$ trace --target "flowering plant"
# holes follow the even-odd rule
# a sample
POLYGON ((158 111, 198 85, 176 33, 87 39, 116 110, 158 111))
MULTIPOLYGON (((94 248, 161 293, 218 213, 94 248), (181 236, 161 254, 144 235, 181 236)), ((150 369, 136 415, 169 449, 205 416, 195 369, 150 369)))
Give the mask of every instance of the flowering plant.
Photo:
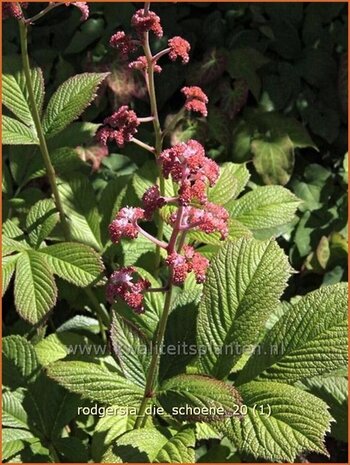
MULTIPOLYGON (((284 186, 255 186, 245 194, 250 175, 246 164, 227 163, 220 165, 210 156, 203 143, 191 136, 174 142, 171 134, 188 113, 203 120, 210 115, 210 102, 204 90, 195 84, 180 87, 177 112, 163 122, 159 110, 156 75, 162 80, 167 59, 181 66, 190 62, 191 44, 179 35, 165 40, 161 19, 148 2, 132 13, 130 20, 132 34, 115 29, 108 42, 123 67, 143 79, 148 101, 143 114, 129 101, 117 106, 97 124, 75 122, 94 99, 100 104, 105 83, 112 77, 107 69, 75 75, 61 84, 44 104, 45 85, 42 70, 31 63, 28 51, 29 31, 56 7, 73 5, 81 11, 81 22, 89 19, 89 8, 85 2, 51 3, 30 17, 28 3, 3 3, 3 17, 18 21, 21 55, 4 59, 3 98, 3 144, 10 147, 8 158, 10 165, 28 146, 36 158, 27 178, 18 183, 3 226, 3 293, 9 286, 14 275, 14 304, 24 327, 4 338, 4 360, 5 460, 28 462, 45 461, 194 463, 199 454, 201 441, 214 441, 216 446, 228 449, 228 461, 293 461, 306 450, 328 455, 324 440, 332 419, 325 398, 313 388, 324 379, 337 378, 346 365, 346 309, 347 289, 344 283, 322 287, 291 302, 281 299, 293 269, 276 239, 293 219, 301 201, 284 186), (111 164, 115 147, 138 157, 138 165, 106 181, 90 173, 84 161, 86 132, 93 136, 92 151, 111 164), (45 178, 44 198, 35 198, 29 208, 19 208, 15 198, 29 182, 45 178), (64 316, 51 315, 58 295, 72 306, 71 310, 58 306, 64 316), (151 133, 143 130, 152 125, 151 133)), ((98 172, 102 160, 93 158, 93 173, 98 172)), ((124 156, 116 155, 117 164, 124 156)))

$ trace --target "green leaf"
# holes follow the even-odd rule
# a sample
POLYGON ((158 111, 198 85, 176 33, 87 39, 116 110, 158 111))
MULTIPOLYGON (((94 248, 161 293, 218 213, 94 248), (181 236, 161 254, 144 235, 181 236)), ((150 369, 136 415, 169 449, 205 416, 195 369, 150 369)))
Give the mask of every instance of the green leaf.
POLYGON ((194 421, 215 422, 220 421, 237 413, 235 408, 240 404, 241 400, 239 394, 233 386, 224 382, 208 376, 196 375, 180 375, 166 381, 161 387, 157 395, 158 400, 167 413, 182 421, 194 421), (187 407, 192 410, 187 412, 187 407))
POLYGON ((64 358, 71 353, 72 347, 83 346, 87 346, 88 342, 87 338, 77 334, 70 332, 66 331, 62 331, 51 334, 45 338, 35 345, 35 350, 39 361, 42 366, 46 366, 51 363, 64 358))
POLYGON ((295 213, 300 201, 297 197, 288 190, 280 186, 263 186, 257 188, 238 199, 231 202, 226 207, 229 211, 232 217, 250 229, 254 235, 260 238, 267 238, 278 234, 283 231, 283 227, 295 218, 295 213))
POLYGON ((26 386, 26 384, 34 380, 37 375, 39 369, 38 360, 33 346, 24 338, 18 335, 12 335, 4 338, 3 341, 3 384, 13 389, 26 386))
POLYGON ((326 286, 310 293, 301 299, 286 312, 267 334, 261 344, 261 353, 255 354, 249 359, 237 381, 242 384, 255 378, 290 383, 309 377, 320 375, 347 366, 347 284, 342 283, 331 286, 326 286))
POLYGON ((303 383, 306 389, 314 395, 322 399, 330 408, 330 414, 335 420, 335 422, 331 424, 331 435, 339 441, 347 442, 348 434, 348 418, 347 414, 348 410, 348 379, 344 376, 328 376, 326 377, 317 377, 305 380, 303 383))
POLYGON ((287 135, 276 135, 272 137, 255 139, 251 144, 251 150, 254 156, 253 161, 255 168, 262 178, 265 184, 278 184, 285 185, 289 180, 293 172, 294 166, 294 152, 293 145, 290 139, 287 135))
POLYGON ((31 244, 34 248, 38 248, 41 244, 49 235, 57 223, 59 218, 55 204, 53 200, 49 199, 45 199, 38 202, 30 209, 26 219, 26 225, 27 231, 29 235, 29 240, 31 244))
POLYGON ((318 150, 316 145, 301 122, 294 118, 285 116, 278 112, 267 112, 261 113, 259 112, 250 116, 249 120, 254 124, 258 125, 259 129, 262 133, 269 131, 275 131, 280 134, 287 134, 292 143, 294 148, 304 148, 311 147, 318 150))
POLYGON ((260 99, 259 98, 261 87, 261 82, 257 72, 257 70, 270 61, 257 50, 252 48, 239 48, 234 50, 230 54, 227 69, 231 77, 234 78, 244 79, 247 83, 256 100, 260 99))
POLYGON ((116 441, 115 446, 108 451, 103 458, 103 463, 115 463, 120 461, 129 463, 136 462, 167 463, 193 463, 195 458, 194 450, 195 440, 194 430, 189 426, 185 426, 173 435, 165 429, 159 430, 152 428, 147 428, 130 431, 126 433, 116 441))
POLYGON ((111 405, 116 404, 120 406, 138 406, 142 400, 143 394, 143 390, 130 381, 122 377, 115 372, 112 372, 103 367, 93 363, 78 361, 58 361, 48 366, 47 369, 48 376, 56 381, 70 391, 81 395, 86 398, 96 401, 111 405))
POLYGON ((227 420, 225 425, 219 425, 222 432, 237 445, 239 452, 263 461, 284 462, 294 463, 296 456, 301 453, 313 451, 317 453, 328 455, 324 445, 324 437, 330 426, 331 417, 327 410, 327 405, 320 399, 304 391, 286 384, 269 382, 252 382, 241 386, 240 391, 243 401, 243 405, 247 405, 247 414, 239 421, 233 420, 227 420))
POLYGON ((213 188, 209 188, 208 195, 209 201, 220 205, 224 205, 231 200, 237 197, 248 181, 249 177, 249 172, 244 164, 235 164, 229 162, 220 166, 220 176, 216 184, 213 188))
POLYGON ((18 391, 13 392, 4 392, 2 399, 2 425, 6 427, 26 429, 29 429, 28 425, 28 421, 27 414, 23 406, 23 395, 18 391))
POLYGON ((4 295, 9 285, 14 272, 16 267, 16 263, 19 256, 19 254, 15 254, 17 255, 6 256, 2 258, 2 296, 4 295))
POLYGON ((46 136, 50 138, 62 130, 81 115, 85 108, 93 101, 96 96, 96 92, 99 86, 109 73, 83 73, 70 78, 61 85, 52 96, 48 104, 43 120, 43 128, 46 136))
POLYGON ((198 345, 205 348, 205 352, 200 358, 200 364, 204 372, 220 378, 227 376, 234 365, 242 354, 244 347, 258 343, 269 315, 279 304, 279 299, 286 285, 290 272, 290 268, 287 258, 274 240, 261 242, 251 238, 243 238, 233 242, 225 244, 213 260, 209 269, 199 310, 198 327, 198 345))
MULTIPOLYGON (((22 67, 22 63, 19 57, 15 56, 4 57, 2 81, 2 99, 4 105, 21 121, 28 126, 34 128, 35 127, 31 111, 31 106, 29 100, 29 96, 26 84, 26 79, 22 67)), ((44 97, 44 82, 42 72, 40 68, 36 67, 30 70, 32 84, 34 95, 34 97, 39 114, 41 113, 44 97)))
POLYGON ((39 142, 35 131, 19 121, 3 114, 2 119, 2 143, 5 145, 37 145, 39 142))
POLYGON ((95 282, 100 279, 104 269, 103 263, 97 253, 91 248, 83 244, 79 244, 71 242, 63 242, 65 243, 56 244, 40 249, 40 253, 45 254, 45 258, 52 272, 61 278, 79 287, 85 287, 95 282))
POLYGON ((15 305, 18 312, 22 318, 30 323, 37 324, 43 320, 56 303, 57 295, 57 288, 52 274, 44 258, 40 253, 31 251, 21 253, 16 264, 16 273, 14 290, 15 298, 15 305))
POLYGON ((162 379, 171 377, 184 372, 185 367, 192 361, 197 354, 196 350, 192 351, 190 350, 196 348, 196 325, 199 301, 202 293, 202 286, 196 283, 192 273, 186 280, 184 288, 176 297, 172 305, 172 309, 169 316, 164 341, 164 347, 165 349, 160 358, 160 372, 159 377, 162 379), (171 349, 176 347, 176 352, 171 349))
POLYGON ((121 317, 113 313, 112 319, 112 323, 110 332, 112 345, 115 353, 118 359, 125 377, 141 387, 145 387, 150 360, 149 345, 147 339, 142 335, 143 334, 121 317))
MULTIPOLYGON (((100 463, 104 454, 110 445, 120 436, 126 432, 133 429, 136 420, 136 416, 128 415, 107 415, 101 418, 100 418, 94 430, 91 447, 91 451, 92 457, 95 463, 100 463)), ((112 406, 111 409, 117 409, 119 406, 112 406)))
POLYGON ((69 217, 72 237, 72 239, 90 246, 97 250, 101 250, 100 223, 100 218, 98 213, 95 195, 90 180, 85 176, 76 174, 67 182, 60 182, 58 188, 64 204, 66 214, 69 217))

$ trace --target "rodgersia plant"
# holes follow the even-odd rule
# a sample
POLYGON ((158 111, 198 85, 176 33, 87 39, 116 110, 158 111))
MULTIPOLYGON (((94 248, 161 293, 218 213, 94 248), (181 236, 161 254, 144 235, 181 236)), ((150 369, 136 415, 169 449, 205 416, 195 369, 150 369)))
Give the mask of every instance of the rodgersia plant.
MULTIPOLYGON (((300 201, 282 186, 257 186, 242 195, 250 177, 246 166, 229 163, 220 166, 209 157, 200 141, 190 139, 171 145, 167 136, 186 113, 206 119, 210 103, 204 91, 196 85, 180 88, 181 108, 164 129, 158 111, 155 73, 161 78, 167 60, 185 66, 190 60, 190 42, 179 36, 164 40, 161 19, 147 3, 130 17, 133 34, 115 30, 108 43, 123 64, 144 77, 150 104, 150 114, 138 115, 131 103, 119 106, 93 129, 95 143, 106 150, 113 147, 144 150, 146 163, 122 181, 118 176, 108 184, 98 200, 68 138, 80 131, 75 120, 95 98, 97 89, 109 73, 86 73, 70 78, 55 91, 43 112, 44 85, 41 70, 30 64, 27 42, 29 29, 60 3, 52 3, 30 19, 26 3, 4 3, 4 15, 19 20, 22 63, 4 61, 3 102, 8 111, 3 118, 4 145, 30 145, 43 159, 28 179, 46 175, 53 196, 31 204, 25 217, 9 215, 4 225, 3 291, 7 289, 14 274, 15 306, 21 318, 38 330, 34 337, 8 336, 4 339, 5 370, 16 367, 16 376, 5 373, 5 426, 9 437, 14 428, 21 445, 6 438, 6 459, 20 459, 25 447, 31 448, 33 462, 36 451, 50 461, 138 462, 195 463, 197 442, 209 439, 229 452, 219 461, 292 461, 308 450, 327 455, 324 439, 333 417, 339 418, 334 398, 330 412, 327 405, 333 386, 344 389, 346 362, 346 311, 347 289, 345 284, 325 286, 292 302, 280 301, 292 270, 284 253, 275 239, 292 219, 300 201), (58 291, 54 275, 74 286, 84 288, 83 294, 59 284, 67 300, 72 293, 73 307, 81 308, 80 300, 96 320, 78 314, 44 338, 58 291), (96 342, 105 343, 108 336, 113 352, 93 352, 96 342), (153 125, 153 142, 141 138, 143 126, 153 125), (164 44, 164 49, 153 53, 153 37, 164 44), (108 414, 97 422, 91 406, 108 414), (145 250, 149 259, 143 269, 138 260, 145 250)), ((86 21, 89 7, 83 2, 73 2, 86 21)))

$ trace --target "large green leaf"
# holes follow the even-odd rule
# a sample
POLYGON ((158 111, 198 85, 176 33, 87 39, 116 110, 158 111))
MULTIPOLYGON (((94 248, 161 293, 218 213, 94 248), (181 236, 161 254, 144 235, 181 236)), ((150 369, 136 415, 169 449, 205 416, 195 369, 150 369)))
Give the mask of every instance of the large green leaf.
POLYGON ((280 186, 264 186, 256 188, 238 199, 230 202, 226 207, 229 211, 232 217, 250 229, 254 234, 260 238, 267 238, 280 233, 284 226, 292 221, 295 217, 295 213, 300 201, 297 197, 288 190, 280 186))
POLYGON ((52 96, 48 104, 43 120, 43 128, 47 137, 52 137, 66 127, 73 121, 78 118, 87 106, 93 101, 96 96, 96 92, 99 86, 109 73, 83 73, 70 78, 61 85, 52 96))
POLYGON ((23 406, 23 394, 18 390, 10 393, 9 391, 3 393, 2 402, 2 425, 6 427, 28 429, 28 422, 27 413, 23 406))
POLYGON ((158 400, 166 412, 180 420, 214 422, 219 421, 237 414, 237 408, 241 402, 240 396, 234 387, 224 382, 208 376, 196 375, 179 375, 168 380, 161 386, 157 395, 158 400))
POLYGON ((12 255, 3 257, 2 260, 2 296, 4 295, 9 285, 14 272, 16 267, 16 263, 19 256, 19 254, 15 254, 17 255, 12 255))
MULTIPOLYGON (((22 67, 22 63, 18 56, 10 56, 4 57, 2 81, 2 102, 15 116, 28 126, 34 128, 34 122, 32 116, 25 76, 22 67)), ((36 105, 40 115, 44 98, 44 82, 42 72, 40 68, 36 67, 30 70, 32 84, 36 105)))
POLYGON ((277 135, 267 138, 267 137, 255 139, 251 144, 251 150, 253 154, 253 161, 255 168, 262 178, 265 184, 276 184, 285 185, 289 180, 293 172, 295 159, 294 152, 293 143, 287 135, 277 135))
POLYGON ((3 338, 3 384, 8 387, 14 389, 18 387, 25 387, 27 383, 33 381, 37 376, 39 368, 38 360, 33 346, 25 339, 21 336, 17 335, 13 335, 3 338))
POLYGON ((2 143, 5 145, 35 145, 39 143, 36 133, 34 129, 27 126, 21 122, 15 119, 5 115, 2 115, 2 143))
POLYGON ((130 431, 126 433, 116 441, 115 446, 111 447, 103 457, 103 463, 117 463, 122 462, 126 463, 139 462, 162 463, 193 463, 195 460, 194 448, 195 442, 195 436, 193 428, 189 426, 186 426, 172 434, 169 430, 162 429, 147 428, 130 431))
POLYGON ((289 383, 293 383, 304 378, 321 375, 339 368, 347 366, 347 307, 348 291, 347 284, 343 283, 330 286, 326 286, 310 293, 301 299, 284 314, 262 341, 259 353, 254 354, 247 363, 237 381, 241 384, 253 379, 270 380, 289 383))
POLYGON ((57 288, 52 274, 43 256, 39 252, 31 251, 21 253, 16 264, 16 273, 14 291, 16 308, 21 317, 30 323, 37 324, 43 320, 56 303, 57 295, 57 288))
POLYGON ((208 197, 209 201, 222 205, 224 205, 231 200, 237 197, 240 192, 242 191, 249 179, 249 172, 244 164, 236 164, 230 162, 220 166, 220 176, 214 187, 208 189, 208 197))
POLYGON ((330 408, 330 413, 335 420, 335 422, 331 424, 331 435, 340 441, 347 442, 348 436, 348 380, 346 376, 320 376, 303 381, 305 388, 310 392, 324 401, 330 408))
POLYGON ((58 188, 64 203, 65 211, 69 219, 72 237, 75 241, 84 243, 92 247, 97 250, 101 249, 100 226, 100 218, 98 213, 95 195, 91 184, 89 180, 86 176, 76 174, 70 178, 68 182, 60 182, 58 188))
POLYGON ((40 253, 45 254, 45 258, 53 273, 58 275, 59 277, 80 287, 85 287, 100 279, 104 269, 103 263, 98 255, 93 249, 88 246, 71 242, 63 242, 65 243, 56 244, 40 249, 40 253))
POLYGON ((31 244, 34 248, 38 248, 41 244, 51 232, 57 223, 59 218, 54 202, 50 199, 45 199, 39 201, 30 209, 26 219, 26 225, 27 231, 29 235, 29 240, 31 244))
POLYGON ((331 417, 324 402, 311 394, 286 384, 270 382, 252 382, 241 386, 240 391, 243 401, 243 405, 247 406, 247 414, 239 421, 227 420, 225 424, 219 424, 221 431, 237 445, 240 454, 246 454, 262 461, 282 461, 293 463, 298 454, 312 451, 328 455, 324 445, 324 437, 330 426, 331 417))
POLYGON ((197 344, 205 349, 200 358, 200 363, 204 372, 220 378, 226 377, 243 352, 244 347, 257 344, 262 333, 269 315, 279 304, 279 298, 285 287, 290 272, 290 268, 287 258, 276 242, 271 240, 262 242, 251 238, 243 238, 234 242, 225 244, 213 260, 209 269, 199 310, 197 344))
POLYGON ((143 334, 121 317, 113 313, 111 329, 111 340, 114 351, 118 359, 125 377, 131 380, 141 387, 145 387, 150 358, 150 354, 148 340, 142 335, 143 334))
POLYGON ((120 406, 139 406, 143 396, 143 389, 116 373, 108 370, 102 366, 94 363, 78 361, 58 361, 48 366, 47 371, 48 375, 70 391, 81 395, 86 398, 108 404, 116 404, 120 406))

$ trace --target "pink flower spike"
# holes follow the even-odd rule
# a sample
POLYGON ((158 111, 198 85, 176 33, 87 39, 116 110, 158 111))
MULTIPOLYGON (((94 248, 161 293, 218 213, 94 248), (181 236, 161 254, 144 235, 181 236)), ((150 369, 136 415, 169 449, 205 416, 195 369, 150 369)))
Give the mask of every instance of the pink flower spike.
POLYGON ((201 283, 205 282, 207 269, 209 265, 209 260, 198 252, 194 251, 193 247, 189 246, 184 246, 184 250, 185 256, 190 263, 191 269, 195 273, 197 283, 201 283))
POLYGON ((145 213, 142 208, 128 207, 124 207, 117 213, 116 217, 108 227, 110 236, 113 243, 118 243, 122 237, 133 239, 137 237, 139 232, 137 226, 137 221, 141 220, 145 218, 145 213))
POLYGON ((28 3, 26 2, 6 2, 2 3, 2 19, 4 20, 13 17, 18 20, 20 20, 24 18, 23 14, 22 9, 26 9, 28 7, 28 3))
POLYGON ((185 95, 186 99, 185 104, 185 108, 189 111, 194 111, 199 113, 206 117, 208 113, 206 105, 208 102, 208 98, 201 88, 197 86, 190 87, 185 87, 180 90, 185 95))
POLYGON ((144 312, 143 301, 143 292, 150 287, 151 283, 147 280, 140 277, 137 282, 133 282, 133 276, 136 272, 135 267, 126 267, 114 272, 110 277, 106 292, 107 296, 107 300, 111 303, 114 303, 118 297, 124 301, 138 313, 144 312))
POLYGON ((173 252, 167 257, 166 262, 172 270, 172 282, 177 285, 182 284, 185 280, 189 271, 190 271, 188 263, 185 257, 181 255, 176 252, 173 252))
POLYGON ((147 189, 142 198, 145 214, 145 218, 149 220, 151 219, 155 210, 162 207, 166 203, 164 197, 161 196, 160 193, 158 186, 151 186, 151 187, 147 189))
POLYGON ((65 5, 68 6, 72 5, 76 7, 80 10, 81 14, 81 21, 85 21, 88 19, 89 15, 89 8, 87 2, 66 2, 65 5))
POLYGON ((125 143, 131 141, 135 133, 137 133, 137 128, 140 123, 135 112, 131 110, 125 104, 109 117, 105 118, 102 127, 97 131, 96 136, 97 141, 104 145, 106 145, 108 141, 115 141, 119 147, 124 147, 125 143))
POLYGON ((179 184, 179 200, 182 205, 188 205, 192 200, 196 200, 204 204, 207 200, 207 186, 213 186, 216 182, 219 176, 219 166, 212 160, 206 157, 203 146, 198 142, 194 140, 189 140, 188 142, 177 144, 171 148, 163 151, 159 158, 162 165, 164 177, 167 178, 171 175, 172 179, 179 184))
POLYGON ((127 59, 130 53, 133 53, 137 48, 136 44, 135 43, 130 36, 126 35, 124 31, 117 31, 116 33, 111 36, 109 43, 111 47, 115 48, 119 51, 121 56, 125 59, 127 59))
POLYGON ((182 60, 182 64, 187 64, 189 61, 189 57, 190 47, 191 49, 189 42, 179 36, 174 37, 168 41, 168 45, 170 49, 169 54, 170 60, 175 61, 179 56, 182 60))
MULTIPOLYGON (((129 68, 132 69, 134 69, 142 71, 147 71, 148 65, 147 60, 145 56, 140 56, 134 61, 129 64, 129 68)), ((153 66, 154 72, 159 73, 163 70, 162 69, 158 64, 154 64, 153 66)))
POLYGON ((151 11, 146 12, 144 9, 138 9, 131 19, 131 24, 135 29, 139 36, 142 36, 145 32, 152 31, 160 39, 163 35, 163 30, 161 26, 159 16, 155 13, 151 11))

